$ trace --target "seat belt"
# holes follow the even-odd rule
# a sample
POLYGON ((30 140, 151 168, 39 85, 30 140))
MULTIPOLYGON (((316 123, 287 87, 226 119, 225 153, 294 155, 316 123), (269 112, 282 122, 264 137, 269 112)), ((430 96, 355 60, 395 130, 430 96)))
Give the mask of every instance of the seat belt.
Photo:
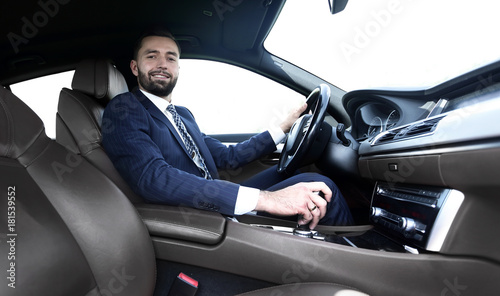
POLYGON ((177 277, 174 282, 168 294, 168 296, 193 296, 196 294, 198 287, 198 281, 188 276, 181 272, 177 277))

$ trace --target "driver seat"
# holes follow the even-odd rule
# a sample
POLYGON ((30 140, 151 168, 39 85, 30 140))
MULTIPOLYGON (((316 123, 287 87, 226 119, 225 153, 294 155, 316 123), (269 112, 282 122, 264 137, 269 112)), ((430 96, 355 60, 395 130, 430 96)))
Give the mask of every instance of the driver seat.
POLYGON ((102 115, 106 106, 112 98, 121 93, 128 92, 128 87, 124 77, 120 71, 116 69, 111 60, 102 58, 90 58, 82 61, 77 65, 72 82, 72 89, 63 88, 60 93, 56 118, 56 141, 78 155, 82 156, 112 180, 129 198, 134 203, 143 203, 142 199, 134 193, 120 176, 101 145, 102 141, 102 128, 111 128, 102 122, 102 115))

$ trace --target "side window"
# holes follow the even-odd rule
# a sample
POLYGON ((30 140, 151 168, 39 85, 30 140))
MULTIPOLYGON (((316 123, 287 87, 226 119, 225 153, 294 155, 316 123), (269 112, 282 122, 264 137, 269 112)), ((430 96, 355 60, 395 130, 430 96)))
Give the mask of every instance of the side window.
POLYGON ((64 87, 70 88, 74 71, 70 71, 42 77, 17 83, 10 86, 13 93, 32 109, 42 120, 44 124, 47 136, 54 139, 55 137, 55 125, 57 108, 60 90, 64 87))
POLYGON ((270 126, 279 124, 288 115, 289 111, 301 105, 305 100, 304 96, 278 83, 247 70, 223 63, 209 61, 182 59, 180 63, 179 78, 172 95, 172 103, 189 108, 195 117, 202 131, 207 134, 257 133, 267 130, 270 126))

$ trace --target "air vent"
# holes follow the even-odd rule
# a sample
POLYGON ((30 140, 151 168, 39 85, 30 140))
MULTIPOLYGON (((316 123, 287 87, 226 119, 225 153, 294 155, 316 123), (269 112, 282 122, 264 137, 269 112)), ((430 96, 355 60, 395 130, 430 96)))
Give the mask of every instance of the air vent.
POLYGON ((390 130, 382 133, 374 139, 372 145, 376 145, 381 144, 404 140, 417 137, 428 135, 433 133, 437 126, 439 122, 444 116, 438 117, 421 121, 408 125, 390 130))

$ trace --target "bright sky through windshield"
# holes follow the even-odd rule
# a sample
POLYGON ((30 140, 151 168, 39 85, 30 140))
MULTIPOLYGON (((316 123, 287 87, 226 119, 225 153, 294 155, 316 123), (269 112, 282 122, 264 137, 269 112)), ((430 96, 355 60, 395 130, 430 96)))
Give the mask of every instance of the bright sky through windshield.
POLYGON ((265 45, 270 52, 319 76, 333 84, 347 91, 366 88, 417 88, 433 86, 470 70, 500 59, 500 43, 496 32, 500 25, 500 1, 486 0, 469 1, 458 0, 349 0, 345 10, 335 15, 329 14, 327 0, 288 0, 265 45))

